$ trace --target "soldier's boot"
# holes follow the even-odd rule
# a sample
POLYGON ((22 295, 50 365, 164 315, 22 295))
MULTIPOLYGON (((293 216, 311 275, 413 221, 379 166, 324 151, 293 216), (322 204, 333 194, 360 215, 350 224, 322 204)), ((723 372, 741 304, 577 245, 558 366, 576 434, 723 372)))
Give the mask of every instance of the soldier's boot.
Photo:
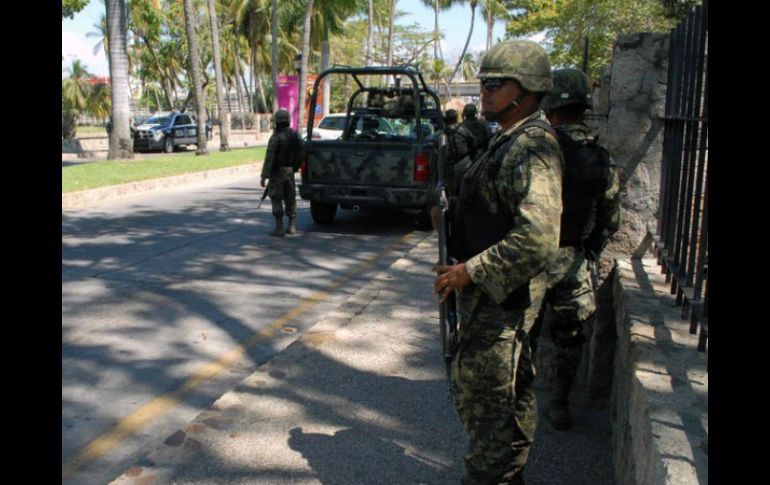
POLYGON ((292 235, 296 234, 296 217, 289 217, 289 224, 286 233, 292 235))
POLYGON ((582 353, 582 342, 576 346, 562 347, 557 345, 556 360, 556 375, 548 413, 548 417, 553 427, 558 430, 566 430, 570 428, 572 423, 572 418, 569 411, 569 396, 580 361, 582 353))
POLYGON ((284 237, 285 234, 283 222, 283 216, 277 217, 279 216, 275 216, 275 226, 274 230, 270 233, 271 236, 282 237, 284 237))

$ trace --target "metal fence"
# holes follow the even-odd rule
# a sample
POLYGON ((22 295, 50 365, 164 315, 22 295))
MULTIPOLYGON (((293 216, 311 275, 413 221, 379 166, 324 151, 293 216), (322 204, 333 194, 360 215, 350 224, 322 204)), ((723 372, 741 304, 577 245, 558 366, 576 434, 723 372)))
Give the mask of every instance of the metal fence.
POLYGON ((708 1, 704 0, 702 6, 695 7, 671 33, 668 66, 668 80, 658 221, 655 230, 648 228, 654 242, 659 264, 671 285, 671 294, 676 294, 676 304, 682 306, 682 318, 691 318, 690 334, 699 333, 698 351, 706 352, 708 335, 708 153, 708 78, 707 69, 708 47, 708 1))

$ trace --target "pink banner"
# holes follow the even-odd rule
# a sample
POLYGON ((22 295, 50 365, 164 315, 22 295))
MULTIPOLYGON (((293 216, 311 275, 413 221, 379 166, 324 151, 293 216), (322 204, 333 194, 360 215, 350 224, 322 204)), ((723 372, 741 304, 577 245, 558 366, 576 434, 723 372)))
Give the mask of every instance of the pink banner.
MULTIPOLYGON (((298 88, 298 81, 297 76, 290 76, 282 75, 278 77, 278 105, 279 109, 286 109, 291 115, 291 127, 296 130, 299 115, 298 88)), ((319 92, 314 117, 314 127, 318 124, 323 116, 323 82, 319 86, 319 92)), ((313 85, 318 75, 307 75, 306 81, 307 97, 306 95, 305 106, 306 116, 309 109, 310 97, 313 85)))
POLYGON ((297 76, 292 76, 280 75, 278 78, 278 105, 279 109, 286 109, 291 115, 291 127, 296 130, 297 126, 298 112, 299 108, 298 103, 298 91, 297 76))

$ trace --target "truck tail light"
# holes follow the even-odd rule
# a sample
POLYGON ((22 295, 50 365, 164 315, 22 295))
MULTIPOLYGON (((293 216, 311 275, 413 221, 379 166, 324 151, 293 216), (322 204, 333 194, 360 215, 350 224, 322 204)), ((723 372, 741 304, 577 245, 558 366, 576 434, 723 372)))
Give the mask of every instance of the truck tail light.
POLYGON ((415 156, 414 175, 414 181, 419 182, 425 182, 429 180, 430 170, 430 163, 428 154, 422 153, 415 156))
POLYGON ((307 174, 307 153, 305 153, 304 156, 304 160, 300 168, 300 173, 302 178, 305 178, 307 174))

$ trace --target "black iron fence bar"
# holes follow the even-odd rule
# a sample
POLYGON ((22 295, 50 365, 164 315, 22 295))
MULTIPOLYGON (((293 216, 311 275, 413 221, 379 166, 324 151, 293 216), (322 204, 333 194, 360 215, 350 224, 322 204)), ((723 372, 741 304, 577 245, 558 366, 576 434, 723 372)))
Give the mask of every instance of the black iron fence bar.
MULTIPOLYGON (((670 290, 671 294, 677 294, 677 304, 682 305, 681 294, 677 292, 677 277, 683 270, 680 263, 683 251, 682 243, 689 219, 689 179, 690 167, 689 163, 690 137, 691 128, 687 122, 679 122, 681 126, 681 147, 676 156, 680 157, 681 170, 677 171, 681 174, 679 185, 677 207, 677 226, 673 241, 672 253, 669 253, 669 266, 672 270, 670 274, 671 286, 670 290)), ((682 94, 678 114, 689 115, 690 108, 693 103, 691 89, 693 82, 694 67, 693 56, 685 55, 682 80, 682 94)), ((684 50, 685 54, 694 53, 695 39, 695 16, 691 15, 686 18, 684 25, 685 31, 685 41, 684 50)))
MULTIPOLYGON (((672 282, 672 287, 680 286, 677 290, 677 305, 683 305, 683 311, 686 317, 686 305, 684 301, 684 286, 691 287, 693 268, 687 264, 690 259, 690 254, 694 252, 696 245, 691 243, 693 235, 697 236, 697 215, 700 205, 700 201, 694 194, 699 191, 695 186, 699 168, 696 164, 697 160, 698 136, 702 128, 701 123, 690 121, 685 122, 687 132, 685 140, 684 159, 685 172, 683 205, 684 209, 684 221, 681 227, 681 237, 677 246, 676 262, 677 270, 672 282)), ((702 15, 700 9, 696 9, 691 26, 693 30, 691 37, 692 43, 690 47, 695 55, 689 56, 688 66, 690 73, 688 77, 686 115, 693 116, 700 113, 701 107, 701 87, 703 78, 702 61, 704 50, 701 44, 701 25, 702 15)), ((692 300, 694 295, 690 295, 688 299, 692 300)))
POLYGON ((707 53, 707 0, 704 5, 693 9, 684 21, 671 32, 669 58, 668 87, 666 99, 664 143, 660 185, 661 189, 657 234, 650 234, 655 242, 657 255, 667 282, 671 282, 671 293, 677 295, 676 304, 682 306, 682 318, 691 318, 690 332, 694 333, 700 328, 698 350, 706 352, 708 333, 707 300, 708 202, 708 158, 707 53))

